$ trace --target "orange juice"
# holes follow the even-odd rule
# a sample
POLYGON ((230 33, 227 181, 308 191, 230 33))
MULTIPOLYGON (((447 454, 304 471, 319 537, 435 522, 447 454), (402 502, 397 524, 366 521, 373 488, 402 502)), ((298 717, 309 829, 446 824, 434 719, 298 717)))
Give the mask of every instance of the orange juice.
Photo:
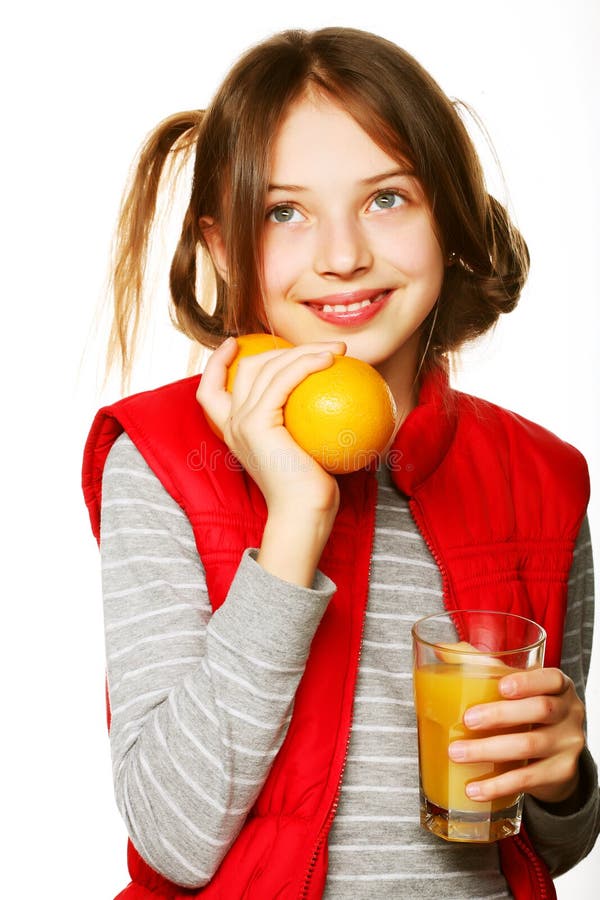
POLYGON ((417 667, 414 674, 415 701, 418 723, 419 757, 422 790, 429 802, 442 809, 476 813, 493 812, 512 806, 517 800, 516 796, 499 798, 490 803, 470 800, 464 792, 467 782, 485 779, 512 769, 521 764, 514 762, 500 764, 491 762, 473 763, 456 763, 450 760, 447 753, 448 744, 455 740, 486 737, 491 732, 471 731, 462 722, 465 710, 473 705, 501 700, 497 682, 507 673, 507 668, 502 666, 448 664, 440 663, 417 667))

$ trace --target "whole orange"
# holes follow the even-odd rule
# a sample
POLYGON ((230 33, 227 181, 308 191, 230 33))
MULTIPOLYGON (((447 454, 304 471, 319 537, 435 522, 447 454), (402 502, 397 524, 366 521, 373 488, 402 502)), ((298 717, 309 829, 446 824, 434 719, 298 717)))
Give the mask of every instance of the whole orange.
POLYGON ((396 420, 396 406, 388 385, 374 368, 359 359, 337 355, 330 367, 307 376, 291 393, 284 407, 284 424, 295 441, 329 472, 336 474, 353 472, 375 461, 388 443, 393 433, 396 420))

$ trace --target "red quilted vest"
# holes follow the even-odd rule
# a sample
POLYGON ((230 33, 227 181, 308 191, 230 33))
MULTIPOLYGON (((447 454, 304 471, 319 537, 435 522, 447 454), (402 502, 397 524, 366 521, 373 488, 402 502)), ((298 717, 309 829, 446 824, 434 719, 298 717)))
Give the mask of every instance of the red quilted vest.
MULTIPOLYGON (((568 578, 575 541, 586 509, 589 490, 586 464, 577 451, 540 427, 491 404, 448 389, 445 378, 436 375, 425 380, 417 405, 401 427, 389 458, 395 483, 408 496, 414 517, 441 570, 447 608, 500 608, 533 618, 548 631, 546 665, 555 666, 560 662, 568 578)), ((289 730, 260 795, 243 828, 209 884, 195 891, 175 886, 151 869, 129 843, 128 862, 132 881, 117 900, 202 897, 211 900, 297 900, 322 897, 327 871, 327 837, 337 806, 349 736, 368 584, 377 487, 373 473, 363 471, 340 477, 342 504, 319 566, 338 586, 315 635, 305 673, 299 686, 289 730)), ((121 401, 98 412, 85 447, 83 485, 94 533, 99 540, 102 471, 108 453, 116 437, 125 429, 161 482, 186 513, 192 525, 213 608, 223 603, 244 548, 260 544, 266 511, 262 493, 209 428, 195 399, 198 375, 121 401)), ((502 867, 515 899, 556 898, 546 867, 523 832, 499 843, 502 867)))

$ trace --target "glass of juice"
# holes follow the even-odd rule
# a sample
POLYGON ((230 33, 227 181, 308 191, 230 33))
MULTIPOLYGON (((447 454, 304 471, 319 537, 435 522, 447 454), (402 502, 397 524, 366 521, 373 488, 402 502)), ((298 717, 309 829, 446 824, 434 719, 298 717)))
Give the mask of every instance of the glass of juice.
POLYGON ((485 732, 469 730, 463 723, 463 716, 468 707, 501 699, 498 686, 500 679, 511 672, 542 666, 546 635, 543 628, 527 618, 497 611, 465 610, 428 616, 416 622, 412 629, 413 643, 413 680, 418 732, 421 816, 421 826, 448 841, 491 842, 518 833, 522 816, 523 794, 503 797, 490 802, 471 800, 464 791, 469 782, 488 778, 527 763, 527 761, 503 763, 457 763, 448 758, 448 745, 454 740, 485 737, 502 731, 485 732))

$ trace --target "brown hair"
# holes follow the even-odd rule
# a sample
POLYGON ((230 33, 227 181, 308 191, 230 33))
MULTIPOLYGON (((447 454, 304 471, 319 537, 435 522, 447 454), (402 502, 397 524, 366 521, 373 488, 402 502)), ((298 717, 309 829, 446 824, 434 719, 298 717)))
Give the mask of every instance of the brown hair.
POLYGON ((439 301, 422 328, 423 370, 446 365, 447 354, 491 327, 500 314, 514 309, 527 276, 529 260, 526 244, 502 205, 487 192, 478 156, 456 108, 428 73, 408 53, 381 37, 354 29, 328 28, 313 32, 285 31, 250 49, 231 70, 207 110, 177 114, 161 123, 149 138, 142 151, 134 180, 123 204, 118 231, 114 278, 115 312, 108 357, 109 368, 118 355, 126 380, 130 374, 143 296, 143 274, 161 172, 171 154, 196 142, 192 192, 169 274, 174 323, 184 334, 210 348, 219 344, 225 335, 266 329, 261 298, 261 244, 272 141, 290 104, 308 90, 318 91, 342 105, 380 147, 393 157, 410 162, 428 200, 442 250, 450 258, 439 301), (228 283, 216 273, 216 298, 212 312, 196 296, 198 250, 207 250, 200 223, 202 217, 210 217, 220 224, 227 257, 228 283))

